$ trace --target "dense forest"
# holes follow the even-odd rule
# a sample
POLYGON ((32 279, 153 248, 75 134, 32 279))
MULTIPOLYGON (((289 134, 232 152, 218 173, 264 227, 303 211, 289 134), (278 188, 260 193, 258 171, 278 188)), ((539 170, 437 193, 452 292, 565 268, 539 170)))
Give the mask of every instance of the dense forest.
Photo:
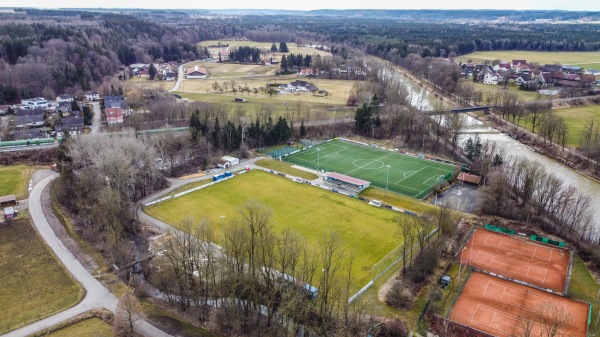
POLYGON ((218 37, 219 20, 215 20, 211 25, 201 25, 179 28, 163 25, 133 16, 114 14, 85 13, 64 11, 41 11, 28 9, 25 17, 5 18, 0 23, 0 80, 3 84, 0 88, 0 103, 16 103, 22 98, 37 96, 54 97, 65 92, 75 94, 96 87, 108 77, 116 74, 122 64, 126 65, 137 62, 146 63, 154 61, 182 61, 196 59, 203 56, 204 50, 198 50, 196 44, 199 40, 218 37))

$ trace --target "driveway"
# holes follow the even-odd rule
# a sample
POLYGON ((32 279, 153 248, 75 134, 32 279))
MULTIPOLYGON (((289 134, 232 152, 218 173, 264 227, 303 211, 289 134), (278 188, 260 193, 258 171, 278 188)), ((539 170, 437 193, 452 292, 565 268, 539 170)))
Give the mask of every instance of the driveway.
MULTIPOLYGON (((483 192, 474 187, 472 187, 465 185, 456 184, 445 191, 438 195, 437 200, 438 205, 446 203, 445 204, 453 209, 469 213, 473 213, 482 207, 484 199, 483 192)), ((436 202, 435 197, 432 202, 432 203, 436 202)))
POLYGON ((94 113, 91 130, 90 133, 92 134, 100 132, 101 124, 101 114, 100 103, 98 102, 92 102, 91 104, 93 107, 93 113, 94 113))
POLYGON ((173 88, 167 91, 169 92, 178 91, 182 80, 183 80, 184 76, 183 69, 184 69, 184 65, 180 65, 178 71, 178 78, 173 88))

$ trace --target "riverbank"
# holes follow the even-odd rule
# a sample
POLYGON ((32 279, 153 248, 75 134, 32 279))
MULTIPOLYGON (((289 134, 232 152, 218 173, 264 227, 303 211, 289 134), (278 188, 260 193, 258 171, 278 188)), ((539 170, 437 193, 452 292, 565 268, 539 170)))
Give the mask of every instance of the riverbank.
POLYGON ((470 116, 482 122, 489 124, 494 128, 506 134, 512 138, 529 147, 536 152, 554 160, 579 174, 591 179, 600 184, 600 176, 594 173, 592 170, 595 163, 588 163, 587 159, 573 150, 567 148, 563 148, 556 144, 545 141, 540 136, 529 131, 517 125, 511 123, 493 114, 484 115, 476 113, 469 113, 470 116))

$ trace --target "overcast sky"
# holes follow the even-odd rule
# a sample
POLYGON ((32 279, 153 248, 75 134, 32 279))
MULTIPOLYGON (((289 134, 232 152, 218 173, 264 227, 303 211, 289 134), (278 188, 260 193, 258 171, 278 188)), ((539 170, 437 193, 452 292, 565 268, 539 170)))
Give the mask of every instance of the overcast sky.
POLYGON ((43 8, 159 8, 180 9, 184 8, 205 9, 227 9, 234 8, 241 9, 256 8, 304 10, 321 9, 451 9, 509 9, 522 10, 539 9, 550 10, 554 9, 569 10, 600 11, 600 1, 596 0, 461 0, 423 0, 419 1, 391 0, 301 0, 266 1, 238 0, 213 1, 207 0, 196 1, 184 0, 87 0, 83 1, 65 0, 3 0, 1 6, 37 7, 43 8))

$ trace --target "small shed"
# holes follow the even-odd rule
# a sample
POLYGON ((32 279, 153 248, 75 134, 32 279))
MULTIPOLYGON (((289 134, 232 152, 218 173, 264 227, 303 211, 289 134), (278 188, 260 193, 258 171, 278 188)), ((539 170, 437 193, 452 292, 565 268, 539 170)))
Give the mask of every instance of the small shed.
POLYGON ((6 219, 10 219, 14 218, 16 213, 13 207, 8 207, 4 208, 4 218, 6 219))
POLYGON ((228 168, 239 164, 239 159, 234 157, 227 156, 223 156, 217 165, 221 168, 228 168))
POLYGON ((3 207, 16 206, 17 202, 15 195, 9 195, 5 196, 1 196, 0 199, 0 207, 3 207))
POLYGON ((457 180, 461 181, 464 183, 472 185, 477 186, 479 185, 482 179, 482 177, 477 175, 470 174, 463 172, 462 172, 458 175, 457 180))
POLYGON ((439 285, 443 288, 447 288, 450 284, 451 278, 449 277, 451 276, 445 275, 441 277, 439 281, 439 285))

